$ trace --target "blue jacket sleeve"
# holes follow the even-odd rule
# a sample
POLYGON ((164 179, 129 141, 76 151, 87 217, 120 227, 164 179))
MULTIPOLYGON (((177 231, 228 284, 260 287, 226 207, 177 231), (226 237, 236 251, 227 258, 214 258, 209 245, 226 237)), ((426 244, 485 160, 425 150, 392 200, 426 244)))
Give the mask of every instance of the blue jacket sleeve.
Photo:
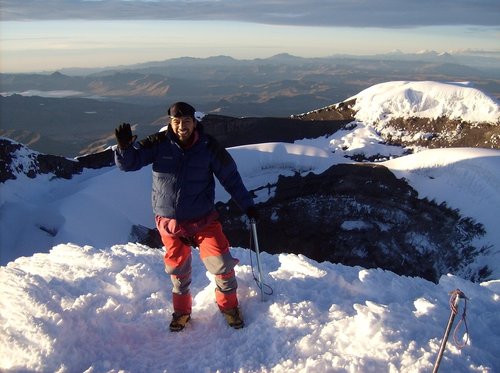
POLYGON ((115 163, 121 171, 134 171, 138 170, 147 165, 153 163, 157 152, 157 146, 152 146, 146 147, 141 144, 137 142, 125 149, 121 149, 117 146, 114 150, 115 159, 115 163))

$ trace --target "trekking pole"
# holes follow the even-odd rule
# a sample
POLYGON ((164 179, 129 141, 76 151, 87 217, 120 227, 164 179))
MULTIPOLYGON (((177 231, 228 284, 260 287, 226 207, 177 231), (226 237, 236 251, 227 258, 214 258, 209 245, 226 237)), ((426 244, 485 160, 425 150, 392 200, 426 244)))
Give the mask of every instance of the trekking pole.
MULTIPOLYGON (((440 363, 444 352, 449 335, 454 321, 455 317, 458 312, 458 304, 461 299, 467 299, 464 293, 458 289, 456 289, 451 293, 450 304, 451 311, 447 326, 443 337, 438 355, 433 369, 433 373, 437 373, 439 368, 440 363)), ((465 317, 465 307, 464 312, 463 317, 465 317)))
POLYGON ((263 280, 261 264, 260 258, 259 245, 257 236, 256 223, 255 219, 252 218, 250 221, 252 230, 253 238, 255 245, 255 249, 257 261, 258 273, 258 285, 260 289, 261 295, 261 301, 264 301, 263 280))

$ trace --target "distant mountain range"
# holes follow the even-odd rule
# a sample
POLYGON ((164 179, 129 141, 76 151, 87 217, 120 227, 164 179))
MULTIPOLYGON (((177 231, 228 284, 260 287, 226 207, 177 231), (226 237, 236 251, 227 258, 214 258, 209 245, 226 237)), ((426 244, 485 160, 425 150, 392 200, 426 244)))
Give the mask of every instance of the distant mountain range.
POLYGON ((390 54, 358 57, 340 56, 324 58, 304 58, 283 54, 264 59, 238 60, 225 56, 205 58, 183 58, 103 69, 66 69, 48 74, 0 74, 0 134, 28 145, 33 149, 46 153, 73 156, 102 150, 114 141, 113 130, 121 121, 136 124, 135 129, 140 137, 156 131, 165 123, 166 108, 172 102, 183 100, 193 103, 197 109, 206 113, 238 118, 246 117, 261 118, 277 117, 283 118, 339 103, 368 87, 381 82, 400 80, 469 81, 476 87, 496 98, 500 98, 500 65, 497 58, 446 54, 427 52, 412 55, 396 52, 390 54))

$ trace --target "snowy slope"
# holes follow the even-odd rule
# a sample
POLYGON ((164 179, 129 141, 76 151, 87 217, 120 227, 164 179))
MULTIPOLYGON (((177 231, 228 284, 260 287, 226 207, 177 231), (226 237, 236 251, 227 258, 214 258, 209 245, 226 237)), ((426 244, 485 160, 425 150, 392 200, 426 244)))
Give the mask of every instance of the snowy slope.
MULTIPOLYGON (((468 344, 461 351, 449 343, 440 372, 500 372, 500 362, 497 350, 500 340, 500 234, 497 227, 500 204, 500 151, 483 149, 433 149, 402 157, 402 148, 384 145, 371 123, 356 122, 350 130, 341 131, 327 138, 302 140, 292 144, 260 144, 229 149, 239 166, 245 184, 251 189, 275 182, 279 175, 292 175, 296 172, 322 172, 333 164, 352 161, 343 156, 359 153, 393 159, 382 163, 400 177, 406 178, 422 197, 443 201, 486 226, 487 233, 481 244, 492 245, 491 255, 472 265, 488 264, 493 269, 492 282, 477 284, 449 275, 434 284, 421 279, 401 277, 389 272, 315 262, 300 256, 262 254, 266 282, 275 290, 263 303, 253 281, 249 251, 233 247, 233 253, 242 261, 237 268, 240 298, 247 326, 239 332, 226 328, 213 300, 213 285, 195 251, 193 274, 194 311, 192 327, 180 334, 168 333, 168 323, 171 310, 169 278, 163 272, 161 251, 127 242, 131 224, 154 225, 150 204, 150 168, 133 173, 123 173, 114 168, 88 170, 68 181, 41 175, 34 180, 23 177, 0 184, 0 249, 2 264, 0 268, 0 371, 112 372, 291 372, 366 372, 422 372, 431 371, 450 312, 448 304, 449 292, 459 287, 470 298, 467 304, 468 344)), ((471 113, 482 104, 473 91, 462 91, 459 102, 436 92, 435 99, 443 107, 460 104, 464 113, 471 113)), ((229 196, 218 187, 217 200, 226 200, 229 196)), ((381 90, 380 95, 400 84, 396 81, 381 90)), ((267 191, 257 196, 258 202, 269 198, 267 191)), ((457 335, 461 341, 464 332, 463 327, 457 335)), ((405 100, 416 100, 410 94, 405 100)))
MULTIPOLYGON (((440 372, 496 372, 500 366, 497 348, 500 343, 498 305, 500 298, 500 281, 475 284, 450 275, 442 278, 438 285, 419 279, 401 277, 389 272, 315 262, 294 254, 274 256, 262 253, 265 281, 275 290, 263 303, 253 279, 248 250, 232 250, 242 263, 237 267, 240 299, 247 326, 238 332, 227 327, 214 302, 212 281, 195 251, 193 267, 193 322, 185 331, 179 334, 167 331, 171 308, 168 279, 163 272, 161 251, 129 243, 105 248, 81 247, 69 244, 54 247, 49 254, 37 254, 30 258, 23 258, 0 269, 2 311, 0 343, 1 368, 13 371, 20 370, 51 372, 287 372, 431 372, 450 312, 448 292, 459 287, 470 299, 467 305, 467 319, 470 333, 468 345, 460 351, 454 344, 452 333, 440 372)), ((465 331, 462 326, 455 334, 460 344, 465 331)))
POLYGON ((356 119, 367 124, 372 124, 380 121, 384 122, 396 117, 403 118, 416 117, 434 119, 441 117, 446 117, 450 119, 459 119, 470 122, 488 122, 494 124, 498 124, 500 120, 500 108, 495 100, 479 90, 474 88, 467 82, 443 83, 431 81, 416 82, 412 81, 394 81, 371 86, 346 101, 356 98, 356 103, 353 108, 356 112, 356 119))

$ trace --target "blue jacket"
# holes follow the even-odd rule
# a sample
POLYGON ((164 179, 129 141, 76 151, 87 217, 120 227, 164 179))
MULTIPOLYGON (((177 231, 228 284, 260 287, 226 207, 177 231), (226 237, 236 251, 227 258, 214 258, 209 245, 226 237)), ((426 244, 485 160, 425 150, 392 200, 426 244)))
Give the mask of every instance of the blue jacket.
POLYGON ((157 133, 123 150, 117 147, 115 151, 115 163, 122 171, 135 171, 147 165, 152 164, 153 177, 152 182, 152 204, 154 213, 159 216, 174 219, 180 222, 200 219, 214 212, 215 186, 214 175, 243 211, 254 204, 251 196, 243 183, 235 162, 229 153, 211 136, 203 132, 202 126, 198 122, 197 129, 200 138, 190 147, 185 150, 175 141, 175 137, 170 128, 165 131, 157 133))

